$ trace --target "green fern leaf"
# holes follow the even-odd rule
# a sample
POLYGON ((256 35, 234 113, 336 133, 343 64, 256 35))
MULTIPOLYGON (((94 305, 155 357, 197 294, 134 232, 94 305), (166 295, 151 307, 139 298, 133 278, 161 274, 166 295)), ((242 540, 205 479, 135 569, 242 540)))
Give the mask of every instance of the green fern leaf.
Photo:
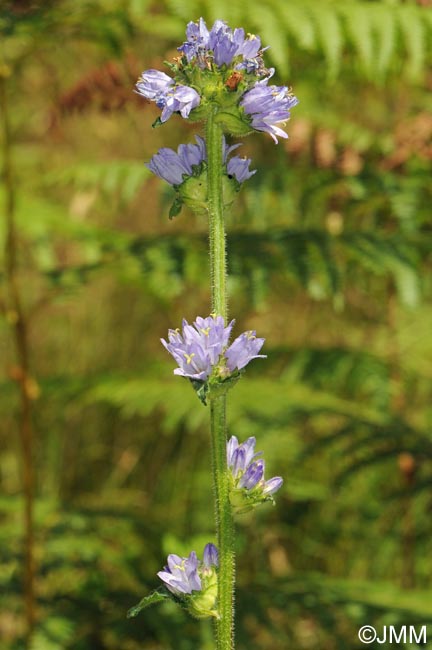
POLYGON ((328 66, 328 77, 331 79, 335 78, 339 70, 341 62, 343 43, 343 37, 340 18, 335 7, 323 3, 315 4, 308 5, 313 16, 320 41, 328 66))
POLYGON ((133 19, 142 19, 147 17, 148 13, 148 6, 151 0, 129 0, 129 11, 133 19))
POLYGON ((289 56, 285 32, 277 15, 272 9, 263 5, 256 5, 254 13, 255 24, 259 32, 260 36, 264 44, 271 44, 271 48, 268 53, 278 70, 281 76, 287 75, 289 70, 288 56, 289 56))
POLYGON ((288 33, 292 35, 297 42, 300 48, 310 51, 313 51, 316 47, 316 30, 311 15, 307 12, 302 4, 293 4, 281 3, 277 0, 272 0, 272 5, 280 17, 288 33))
POLYGON ((368 10, 373 23, 373 29, 377 42, 374 65, 374 70, 380 76, 387 72, 396 49, 396 27, 395 16, 393 8, 387 6, 379 3, 369 5, 368 10))
POLYGON ((206 0, 204 13, 209 29, 214 20, 225 20, 232 29, 241 25, 245 28, 245 23, 248 19, 248 12, 245 11, 244 2, 233 2, 229 0, 219 0, 216 4, 210 0, 206 0))
POLYGON ((364 72, 371 74, 374 62, 374 52, 372 30, 372 24, 370 10, 368 5, 356 3, 346 3, 342 6, 349 35, 358 53, 360 61, 363 65, 364 72))
MULTIPOLYGON (((192 20, 197 20, 201 14, 200 9, 200 5, 199 0, 187 0, 186 2, 183 0, 167 0, 167 5, 170 9, 170 13, 182 18, 186 23, 192 20)), ((158 22, 160 18, 158 15, 158 22)), ((151 22, 157 22, 156 20, 151 22)))
POLYGON ((401 31, 404 37, 406 49, 409 57, 406 66, 406 70, 409 77, 416 81, 420 77, 423 70, 426 52, 425 43, 425 28, 422 20, 420 11, 416 8, 412 6, 401 6, 397 8, 397 14, 401 31))

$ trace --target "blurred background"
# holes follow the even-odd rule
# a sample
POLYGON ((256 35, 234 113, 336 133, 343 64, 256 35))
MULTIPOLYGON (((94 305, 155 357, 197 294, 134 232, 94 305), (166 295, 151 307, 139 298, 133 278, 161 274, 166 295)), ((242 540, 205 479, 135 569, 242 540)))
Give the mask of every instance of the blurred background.
POLYGON ((186 381, 173 377, 173 362, 158 341, 169 328, 209 312, 206 219, 184 211, 170 223, 167 215, 174 191, 143 166, 160 147, 190 142, 199 127, 174 116, 161 129, 151 129, 159 109, 132 92, 138 74, 175 57, 188 20, 220 18, 261 36, 269 64, 277 67, 276 82, 291 85, 300 102, 288 126, 290 138, 276 146, 267 134, 246 137, 241 150, 259 171, 244 187, 228 219, 231 311, 237 332, 255 328, 266 340, 267 361, 255 361, 230 396, 229 431, 242 439, 254 435, 265 454, 268 474, 286 479, 276 504, 238 519, 237 650, 351 650, 359 647, 357 632, 362 625, 432 625, 431 557, 432 475, 432 228, 431 223, 432 91, 431 54, 432 12, 431 1, 225 0, 1 0, 0 9, 1 220, 0 421, 0 650, 212 650, 211 623, 194 621, 170 602, 127 621, 126 611, 159 584, 156 575, 169 552, 187 553, 214 539, 207 411, 186 381))

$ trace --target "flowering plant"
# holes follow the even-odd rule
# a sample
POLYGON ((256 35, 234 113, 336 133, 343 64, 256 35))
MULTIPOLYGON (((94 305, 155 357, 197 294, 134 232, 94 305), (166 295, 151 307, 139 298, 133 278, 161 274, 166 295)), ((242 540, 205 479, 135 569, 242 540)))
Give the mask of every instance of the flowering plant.
POLYGON ((282 487, 282 477, 264 478, 265 464, 260 452, 255 452, 256 438, 251 437, 241 444, 234 435, 227 441, 226 411, 227 391, 237 382, 250 360, 266 357, 260 353, 264 340, 251 330, 242 333, 230 344, 234 320, 227 321, 227 295, 226 248, 224 213, 243 183, 256 172, 250 169, 251 160, 230 155, 240 146, 227 144, 226 135, 243 136, 255 131, 268 133, 275 143, 288 136, 284 129, 291 110, 299 102, 287 87, 269 84, 275 70, 266 68, 263 57, 265 51, 258 36, 248 34, 241 28, 231 29, 224 21, 216 20, 210 30, 201 18, 187 25, 185 42, 178 48, 179 54, 168 66, 171 76, 155 69, 144 71, 137 83, 135 91, 157 105, 161 112, 153 126, 164 124, 174 113, 187 120, 205 122, 205 138, 196 135, 196 144, 181 144, 176 151, 165 147, 154 155, 147 166, 156 175, 170 184, 177 193, 169 217, 177 215, 184 203, 197 212, 206 212, 209 220, 209 236, 212 316, 196 318, 192 325, 184 318, 181 330, 169 329, 168 340, 160 339, 177 364, 174 373, 190 380, 202 402, 210 405, 210 430, 217 533, 217 547, 207 543, 200 563, 195 552, 186 557, 170 554, 165 569, 157 574, 164 584, 130 611, 131 617, 148 605, 168 597, 172 598, 196 617, 214 617, 216 621, 216 650, 234 650, 234 577, 235 573, 234 514, 248 511, 265 502, 274 502, 273 495, 282 487))

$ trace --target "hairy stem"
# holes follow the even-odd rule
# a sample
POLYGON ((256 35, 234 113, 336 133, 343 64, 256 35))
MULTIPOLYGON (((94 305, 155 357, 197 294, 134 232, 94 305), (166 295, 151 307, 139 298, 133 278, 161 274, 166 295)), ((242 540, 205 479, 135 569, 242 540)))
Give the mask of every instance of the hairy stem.
POLYGON ((5 268, 4 272, 7 295, 5 303, 6 317, 11 326, 15 345, 17 365, 13 370, 13 377, 18 383, 20 395, 19 434, 22 452, 24 504, 24 526, 25 530, 24 541, 24 596, 25 606, 27 647, 30 647, 35 620, 35 595, 34 590, 35 574, 33 508, 34 496, 33 435, 32 416, 32 393, 34 385, 29 370, 28 327, 23 309, 17 275, 17 239, 15 223, 15 197, 13 173, 11 157, 11 141, 6 84, 7 70, 0 68, 0 114, 2 118, 2 138, 3 180, 5 188, 5 197, 4 212, 6 227, 5 250, 5 268))
POLYGON ((223 132, 219 125, 214 121, 215 113, 210 111, 207 122, 206 133, 207 161, 208 167, 207 173, 210 255, 212 295, 212 308, 215 314, 220 315, 227 319, 226 263, 224 211, 222 185, 223 145, 223 132))
MULTIPOLYGON (((219 556, 218 591, 218 604, 219 618, 216 623, 217 637, 217 650, 234 650, 234 578, 235 564, 234 541, 234 528, 231 504, 229 498, 229 478, 226 455, 226 395, 211 399, 210 405, 211 413, 211 434, 214 484, 216 499, 216 515, 219 556)), ((207 160, 209 230, 212 295, 212 309, 215 314, 223 316, 226 323, 227 317, 226 262, 226 249, 222 185, 223 173, 223 133, 220 127, 215 121, 215 111, 211 111, 208 117, 206 132, 207 160)))

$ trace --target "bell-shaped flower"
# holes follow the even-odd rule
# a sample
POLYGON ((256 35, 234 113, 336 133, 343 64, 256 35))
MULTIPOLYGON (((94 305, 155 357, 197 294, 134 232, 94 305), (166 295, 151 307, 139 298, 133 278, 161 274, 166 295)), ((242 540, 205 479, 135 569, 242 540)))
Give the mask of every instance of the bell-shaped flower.
POLYGON ((253 358, 263 358, 266 356, 258 354, 265 340, 262 338, 256 338, 256 331, 248 331, 243 333, 238 337, 235 340, 225 352, 225 356, 227 360, 227 367, 232 373, 235 369, 240 370, 246 366, 253 358))
POLYGON ((162 111, 160 119, 162 123, 168 120, 174 112, 178 112, 184 118, 188 118, 191 110, 195 108, 200 104, 201 98, 199 94, 194 88, 181 84, 176 83, 176 81, 164 73, 153 69, 143 72, 136 85, 136 92, 146 98, 154 102, 162 111))
POLYGON ((199 167, 206 158, 206 151, 204 139, 196 135, 197 144, 183 144, 178 147, 177 153, 173 150, 169 148, 163 148, 158 151, 146 165, 153 173, 174 186, 181 185, 187 177, 192 176, 194 169, 199 167))
POLYGON ((167 564, 164 569, 157 574, 171 592, 177 595, 184 594, 191 594, 193 590, 200 591, 202 587, 200 578, 198 574, 198 559, 196 554, 193 550, 186 559, 174 554, 170 554, 167 559, 167 564))
POLYGON ((249 166, 251 162, 251 159, 243 158, 237 157, 239 156, 235 156, 228 160, 227 165, 227 174, 232 177, 234 177, 240 184, 252 177, 256 172, 256 170, 250 170, 249 166))
POLYGON ((268 78, 256 83, 254 87, 247 91, 242 97, 240 101, 240 105, 250 120, 251 125, 255 130, 268 132, 276 143, 278 142, 277 137, 288 138, 287 133, 277 125, 280 124, 284 125, 290 117, 290 109, 298 104, 298 100, 295 96, 291 94, 288 88, 284 86, 268 86, 268 78))
POLYGON ((136 85, 136 92, 141 95, 150 100, 157 102, 159 97, 161 97, 165 95, 175 83, 173 79, 163 72, 153 69, 149 69, 142 74, 136 85))

